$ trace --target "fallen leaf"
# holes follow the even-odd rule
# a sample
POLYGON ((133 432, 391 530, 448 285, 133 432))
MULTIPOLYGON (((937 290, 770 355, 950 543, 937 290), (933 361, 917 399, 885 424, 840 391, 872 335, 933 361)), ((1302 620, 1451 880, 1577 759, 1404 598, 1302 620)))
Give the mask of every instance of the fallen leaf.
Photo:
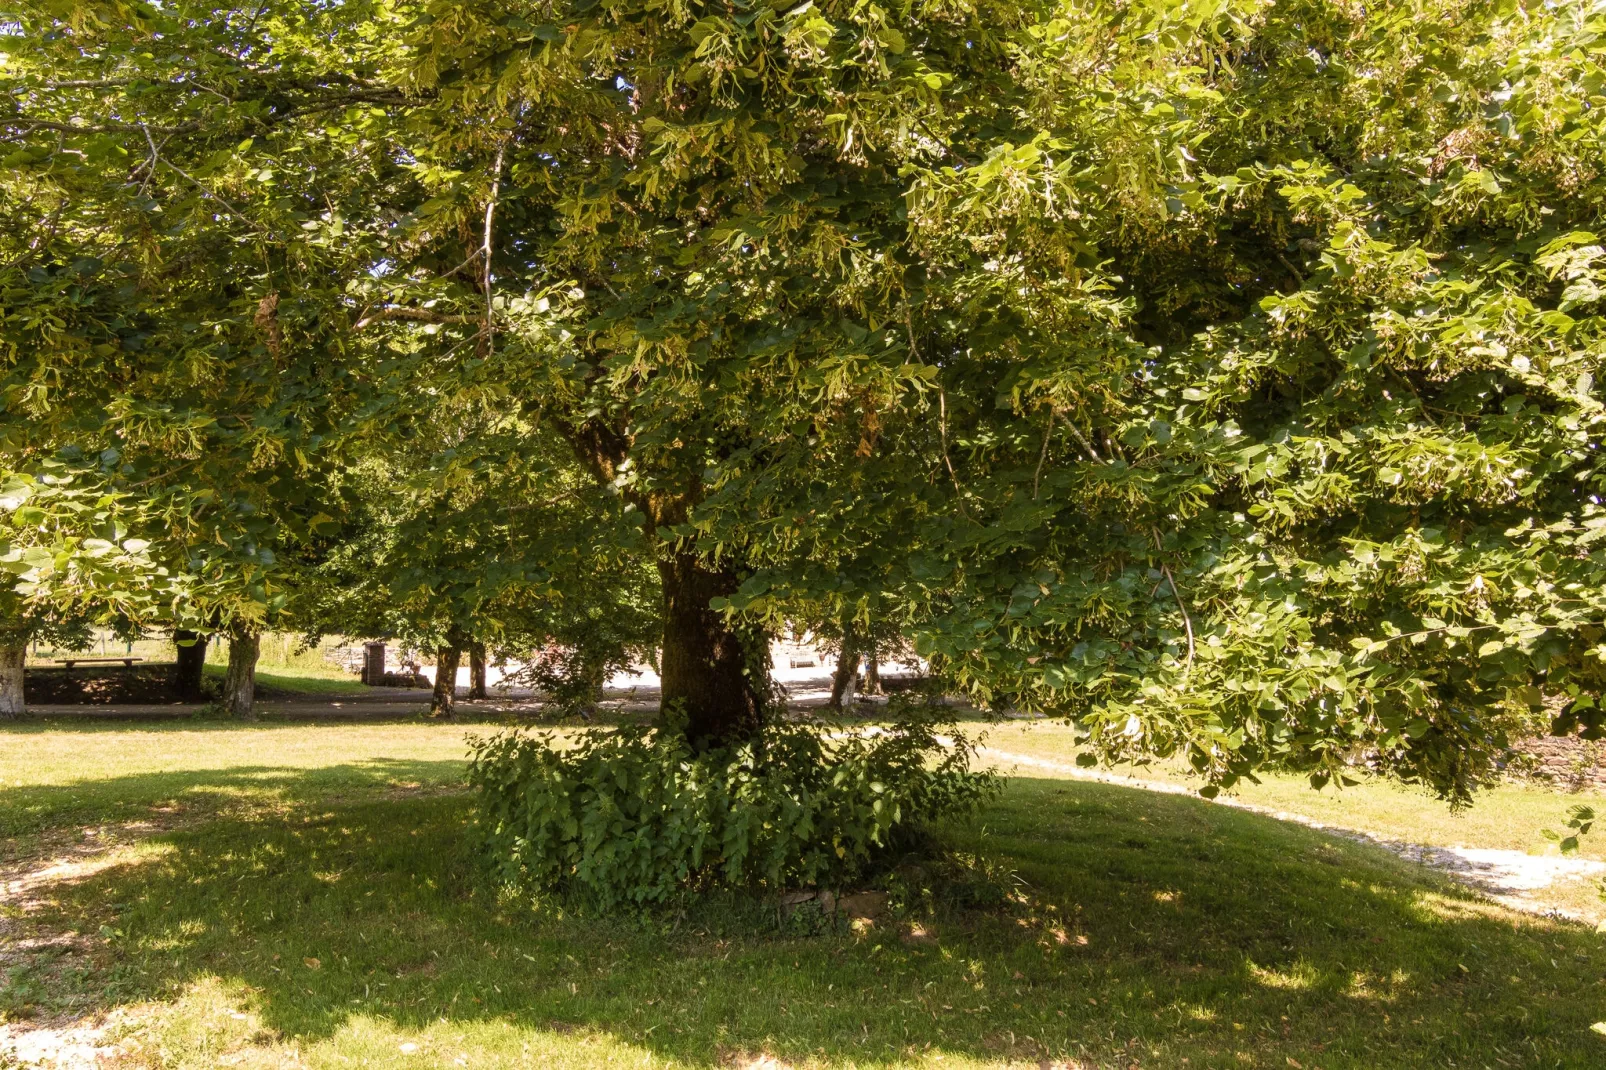
POLYGON ((315 957, 308 957, 303 960, 305 965, 310 969, 315 970, 321 968, 321 963, 319 959, 315 957))

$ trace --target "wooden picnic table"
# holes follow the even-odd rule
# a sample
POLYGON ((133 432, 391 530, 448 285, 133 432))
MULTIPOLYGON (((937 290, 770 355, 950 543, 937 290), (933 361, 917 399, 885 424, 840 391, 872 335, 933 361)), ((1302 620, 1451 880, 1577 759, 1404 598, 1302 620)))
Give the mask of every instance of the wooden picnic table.
POLYGON ((90 657, 55 659, 58 664, 62 664, 67 670, 71 670, 75 664, 112 663, 120 662, 126 667, 132 667, 134 662, 146 660, 142 657, 134 656, 108 656, 104 657, 90 657))

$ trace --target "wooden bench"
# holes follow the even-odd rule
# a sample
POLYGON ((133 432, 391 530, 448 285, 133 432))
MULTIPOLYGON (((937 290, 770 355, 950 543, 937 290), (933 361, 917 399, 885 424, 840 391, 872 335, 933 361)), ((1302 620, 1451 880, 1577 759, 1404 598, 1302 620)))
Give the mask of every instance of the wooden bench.
POLYGON ((76 664, 114 663, 120 662, 126 667, 131 668, 134 662, 146 660, 142 657, 134 656, 121 656, 109 657, 90 657, 59 659, 55 659, 57 663, 62 665, 69 671, 76 664))

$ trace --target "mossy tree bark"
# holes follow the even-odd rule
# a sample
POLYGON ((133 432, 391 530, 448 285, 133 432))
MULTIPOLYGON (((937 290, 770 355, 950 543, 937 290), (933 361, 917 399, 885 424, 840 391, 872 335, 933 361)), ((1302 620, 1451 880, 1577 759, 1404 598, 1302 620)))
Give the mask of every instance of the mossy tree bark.
POLYGON ((256 720, 256 712, 254 708, 255 688, 255 672, 260 650, 260 632, 242 627, 230 631, 228 663, 223 692, 223 707, 230 716, 242 720, 256 720))

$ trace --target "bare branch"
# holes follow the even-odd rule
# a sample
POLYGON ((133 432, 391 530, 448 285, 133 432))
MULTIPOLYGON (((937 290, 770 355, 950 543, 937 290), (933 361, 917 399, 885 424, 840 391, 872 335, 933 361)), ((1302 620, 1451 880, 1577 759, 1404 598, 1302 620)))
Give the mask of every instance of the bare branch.
POLYGON ((1104 463, 1090 442, 1067 417, 1063 422, 1071 433, 1091 459, 1096 463, 1104 463))
POLYGON ((151 149, 153 158, 158 162, 165 164, 172 170, 193 184, 203 195, 217 203, 245 225, 258 232, 273 237, 272 233, 251 220, 232 206, 230 203, 173 163, 160 155, 154 140, 148 128, 141 124, 140 128, 144 133, 151 149))
MULTIPOLYGON (((1184 677, 1191 669, 1196 651, 1195 635, 1190 614, 1169 565, 1162 559, 1159 563, 1160 570, 1171 589, 1184 623, 1188 646, 1187 658, 1184 669, 1184 677)), ((1094 463, 1104 463, 1090 442, 1067 417, 1063 422, 1094 463)), ((1157 551, 1163 554, 1163 541, 1158 527, 1151 526, 1151 532, 1157 551)), ((1158 584, 1150 596, 1158 591, 1158 584)))

